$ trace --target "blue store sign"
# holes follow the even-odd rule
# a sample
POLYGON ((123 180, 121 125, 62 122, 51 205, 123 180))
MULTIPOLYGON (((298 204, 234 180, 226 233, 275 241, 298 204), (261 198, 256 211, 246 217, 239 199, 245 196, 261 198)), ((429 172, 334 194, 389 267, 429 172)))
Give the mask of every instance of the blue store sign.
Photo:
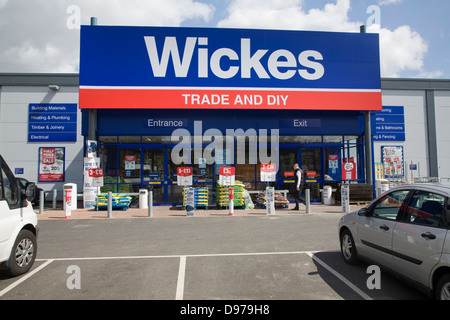
POLYGON ((381 110, 381 94, 379 34, 371 34, 327 32, 210 28, 135 27, 110 26, 81 26, 80 76, 80 108, 115 109, 254 109, 281 110, 381 110))
POLYGON ((406 141, 406 135, 405 125, 404 106, 383 106, 383 110, 375 114, 375 123, 376 129, 373 138, 376 141, 406 141))
POLYGON ((28 142, 75 142, 77 139, 77 104, 29 104, 28 133, 28 142))

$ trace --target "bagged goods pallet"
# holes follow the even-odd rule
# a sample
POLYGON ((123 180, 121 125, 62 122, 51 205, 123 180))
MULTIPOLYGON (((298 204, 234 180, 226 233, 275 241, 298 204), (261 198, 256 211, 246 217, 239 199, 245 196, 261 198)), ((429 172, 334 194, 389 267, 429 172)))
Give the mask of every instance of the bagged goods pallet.
MULTIPOLYGON (((373 199, 373 189, 372 185, 366 184, 350 184, 349 189, 350 203, 360 204, 365 203, 371 202, 373 199)), ((340 185, 336 193, 336 199, 337 203, 341 203, 341 194, 340 185)))
MULTIPOLYGON (((289 204, 289 202, 286 197, 284 197, 282 193, 278 192, 275 192, 275 207, 278 208, 287 208, 289 204)), ((266 208, 266 191, 262 191, 257 194, 256 200, 257 204, 263 208, 266 208)))
POLYGON ((244 192, 245 188, 243 182, 236 180, 234 186, 222 186, 217 182, 216 200, 218 208, 221 209, 228 207, 230 202, 229 197, 229 189, 233 187, 234 193, 234 207, 244 207, 244 192))
MULTIPOLYGON (((130 195, 117 193, 113 193, 112 196, 112 207, 113 211, 115 209, 128 210, 129 207, 133 198, 130 195)), ((94 206, 97 210, 105 210, 107 209, 108 201, 108 194, 106 193, 102 193, 97 196, 94 206)))
MULTIPOLYGON (((194 195, 194 203, 195 203, 194 207, 197 208, 202 207, 207 209, 209 206, 209 189, 206 187, 198 187, 200 188, 195 188, 194 195)), ((188 187, 183 187, 183 208, 187 207, 186 206, 186 191, 188 187)))

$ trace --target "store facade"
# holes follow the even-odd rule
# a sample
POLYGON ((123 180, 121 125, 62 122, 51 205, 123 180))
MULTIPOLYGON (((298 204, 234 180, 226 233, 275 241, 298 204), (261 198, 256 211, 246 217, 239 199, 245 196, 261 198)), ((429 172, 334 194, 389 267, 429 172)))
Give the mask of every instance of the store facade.
POLYGON ((86 26, 81 29, 81 49, 79 106, 82 111, 83 135, 88 139, 98 141, 98 156, 105 175, 103 191, 124 192, 138 192, 141 188, 153 189, 155 203, 164 204, 180 203, 182 189, 177 186, 176 170, 178 166, 192 166, 194 170, 194 186, 207 186, 214 190, 220 166, 236 166, 236 180, 242 181, 249 190, 260 190, 271 184, 280 190, 293 188, 293 165, 298 162, 304 171, 314 201, 320 201, 320 190, 325 184, 332 185, 347 181, 366 183, 364 136, 365 132, 364 112, 381 110, 381 89, 378 34, 365 34, 230 29, 111 27, 86 26), (261 181, 260 173, 261 163, 277 163, 276 181, 269 183, 261 181), (173 160, 174 155, 184 158, 183 164, 173 160), (351 163, 353 169, 348 172, 344 169, 346 163, 351 163))

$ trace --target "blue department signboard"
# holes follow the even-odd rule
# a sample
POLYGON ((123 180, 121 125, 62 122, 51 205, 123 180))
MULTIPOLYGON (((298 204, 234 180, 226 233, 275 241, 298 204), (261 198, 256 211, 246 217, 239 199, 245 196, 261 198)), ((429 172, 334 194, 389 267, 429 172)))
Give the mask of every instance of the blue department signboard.
POLYGON ((28 142, 75 142, 77 139, 77 104, 29 104, 28 133, 28 142))
POLYGON ((406 135, 405 124, 404 107, 402 106, 383 106, 383 110, 381 112, 377 112, 375 116, 376 122, 375 124, 376 128, 373 138, 376 141, 406 141, 406 135))

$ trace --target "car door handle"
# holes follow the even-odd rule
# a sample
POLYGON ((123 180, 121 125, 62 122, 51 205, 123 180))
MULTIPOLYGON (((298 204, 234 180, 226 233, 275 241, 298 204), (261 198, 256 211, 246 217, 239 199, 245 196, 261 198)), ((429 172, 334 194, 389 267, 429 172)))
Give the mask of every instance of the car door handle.
POLYGON ((436 238, 436 236, 435 235, 430 233, 431 232, 426 232, 428 233, 424 233, 421 235, 423 238, 427 238, 431 240, 437 239, 436 238))
POLYGON ((387 227, 389 226, 383 225, 379 227, 381 228, 379 229, 385 230, 383 231, 387 231, 391 228, 387 227))

